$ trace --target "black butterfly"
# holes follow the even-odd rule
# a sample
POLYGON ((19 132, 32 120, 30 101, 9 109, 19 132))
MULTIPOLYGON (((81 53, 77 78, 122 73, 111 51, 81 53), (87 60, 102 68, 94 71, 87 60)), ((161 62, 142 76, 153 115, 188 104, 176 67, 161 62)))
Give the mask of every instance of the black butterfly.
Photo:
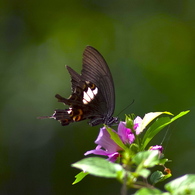
POLYGON ((55 95, 59 102, 63 102, 65 105, 69 105, 69 109, 57 109, 52 116, 48 117, 41 117, 44 118, 52 118, 59 121, 62 126, 68 125, 69 123, 76 122, 87 119, 90 119, 89 124, 93 126, 103 123, 107 125, 111 125, 114 123, 118 123, 118 117, 112 117, 114 111, 115 105, 115 96, 114 85, 111 73, 108 66, 106 62, 102 56, 97 50, 90 46, 87 46, 83 54, 83 64, 82 68, 81 75, 76 72, 71 68, 67 65, 66 67, 70 74, 71 78, 72 88, 72 92, 71 96, 67 99, 62 97, 58 94, 55 95))

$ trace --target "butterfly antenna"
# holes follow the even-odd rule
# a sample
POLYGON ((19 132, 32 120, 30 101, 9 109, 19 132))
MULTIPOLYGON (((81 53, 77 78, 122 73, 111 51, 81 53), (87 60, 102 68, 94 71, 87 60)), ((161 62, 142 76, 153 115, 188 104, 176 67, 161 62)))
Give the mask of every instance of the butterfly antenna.
POLYGON ((123 111, 124 113, 124 109, 125 110, 131 106, 134 102, 136 100, 133 100, 130 104, 123 109, 122 108, 122 112, 121 110, 118 115, 116 116, 119 116, 123 111))

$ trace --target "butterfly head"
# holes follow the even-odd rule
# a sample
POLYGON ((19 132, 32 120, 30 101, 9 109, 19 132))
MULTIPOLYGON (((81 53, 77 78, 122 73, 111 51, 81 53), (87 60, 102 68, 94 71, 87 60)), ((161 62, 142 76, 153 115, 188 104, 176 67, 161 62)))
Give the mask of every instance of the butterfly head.
POLYGON ((117 117, 108 117, 110 118, 106 118, 105 121, 105 125, 111 126, 115 124, 118 124, 119 122, 119 118, 117 117))

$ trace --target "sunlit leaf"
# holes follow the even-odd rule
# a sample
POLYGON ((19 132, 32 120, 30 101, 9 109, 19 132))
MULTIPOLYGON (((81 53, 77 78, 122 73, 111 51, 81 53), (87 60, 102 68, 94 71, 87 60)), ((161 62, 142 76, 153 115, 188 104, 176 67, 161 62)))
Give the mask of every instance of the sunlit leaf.
POLYGON ((151 189, 152 188, 141 188, 141 189, 137 191, 134 195, 169 195, 169 193, 165 193, 155 188, 151 189))
POLYGON ((119 136, 116 132, 112 131, 112 129, 106 126, 106 129, 110 135, 112 140, 119 146, 123 149, 126 150, 128 149, 124 144, 119 136))
POLYGON ((155 135, 161 131, 166 125, 170 124, 171 119, 168 117, 161 117, 163 118, 158 118, 147 130, 144 135, 143 139, 142 140, 141 146, 141 150, 144 150, 149 143, 155 135))
POLYGON ((184 195, 191 194, 195 194, 195 174, 187 174, 189 175, 185 175, 174 180, 170 182, 165 185, 165 189, 172 193, 173 194, 179 195, 180 194, 184 195))
POLYGON ((89 174, 86 172, 82 172, 84 171, 81 172, 74 177, 76 178, 75 181, 72 183, 73 185, 79 182, 87 175, 89 174))
POLYGON ((137 164, 138 165, 142 164, 144 168, 145 167, 152 167, 157 164, 159 163, 159 151, 155 150, 151 151, 143 151, 136 154, 133 158, 133 162, 137 164))
POLYGON ((172 118, 167 117, 163 117, 159 118, 149 127, 144 135, 143 139, 142 140, 141 146, 141 150, 144 150, 153 137, 163 129, 163 128, 171 123, 177 119, 187 114, 190 111, 184 111, 180 113, 179 114, 172 118))
POLYGON ((110 162, 108 160, 98 157, 90 157, 81 160, 71 165, 74 167, 80 169, 85 172, 88 172, 89 174, 101 177, 114 178, 116 178, 119 173, 124 171, 123 167, 121 165, 110 162))
POLYGON ((150 177, 150 182, 151 180, 152 184, 155 184, 163 181, 168 178, 172 176, 169 172, 169 174, 164 174, 160 171, 155 171, 150 177))
POLYGON ((164 112, 152 112, 145 114, 145 117, 144 115, 143 119, 140 129, 141 132, 144 130, 149 123, 159 116, 163 114, 174 115, 171 113, 166 111, 164 112))
POLYGON ((144 178, 146 178, 150 175, 151 171, 147 169, 143 168, 138 171, 136 173, 140 176, 144 178))

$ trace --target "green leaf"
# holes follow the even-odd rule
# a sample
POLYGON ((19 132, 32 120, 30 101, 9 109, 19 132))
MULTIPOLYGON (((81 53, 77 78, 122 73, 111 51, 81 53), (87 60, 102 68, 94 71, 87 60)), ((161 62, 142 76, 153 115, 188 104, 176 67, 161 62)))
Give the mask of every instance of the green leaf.
POLYGON ((163 114, 174 115, 171 113, 166 111, 164 112, 152 112, 145 114, 145 115, 142 122, 140 129, 142 129, 140 131, 142 132, 150 122, 159 116, 163 114))
POLYGON ((180 113, 174 117, 170 119, 169 117, 165 117, 159 118, 149 127, 144 136, 142 140, 141 147, 142 145, 141 150, 144 150, 153 137, 163 129, 163 128, 171 123, 177 119, 187 114, 190 111, 184 111, 180 113))
POLYGON ((165 189, 169 191, 170 193, 171 191, 171 194, 177 195, 181 194, 184 195, 191 194, 195 194, 195 174, 189 174, 185 175, 174 180, 170 182, 165 185, 165 189))
POLYGON ((141 169, 137 171, 136 170, 136 174, 138 174, 140 176, 144 178, 146 178, 150 175, 151 171, 147 169, 143 168, 141 169))
POLYGON ((170 161, 168 162, 172 161, 164 158, 163 159, 159 159, 159 164, 163 165, 167 162, 170 161))
POLYGON ((73 185, 79 182, 87 175, 89 174, 86 172, 82 172, 84 171, 81 172, 74 177, 76 178, 75 181, 72 183, 73 185))
POLYGON ((161 117, 163 118, 159 118, 149 127, 144 135, 143 139, 142 140, 141 146, 141 150, 144 150, 148 144, 156 134, 160 132, 166 125, 170 124, 171 119, 168 117, 161 117))
POLYGON ((171 173, 164 175, 166 174, 164 174, 160 171, 155 171, 150 177, 150 181, 151 181, 153 185, 157 183, 161 182, 168 178, 172 176, 171 173))
POLYGON ((129 148, 132 154, 135 154, 139 152, 139 148, 138 144, 132 143, 129 148))
POLYGON ((110 162, 108 160, 98 157, 90 157, 81 160, 71 165, 74 167, 80 169, 85 172, 88 172, 89 174, 101 177, 113 178, 117 178, 117 177, 120 173, 120 172, 124 173, 124 170, 122 166, 121 165, 110 162))
POLYGON ((112 140, 120 147, 124 150, 128 150, 128 148, 126 147, 117 133, 107 126, 106 125, 106 129, 110 135, 112 140))
POLYGON ((133 114, 129 115, 126 115, 125 121, 127 129, 128 128, 133 129, 134 125, 134 121, 135 115, 133 114))
POLYGON ((178 115, 177 115, 171 119, 171 123, 172 122, 181 117, 185 115, 191 111, 189 110, 185 111, 180 112, 178 115))
POLYGON ((142 188, 136 192, 135 195, 171 195, 169 193, 165 193, 159 190, 160 189, 152 188, 154 189, 146 188, 142 188))
POLYGON ((136 154, 133 158, 134 159, 132 159, 135 164, 140 165, 140 164, 144 167, 152 167, 159 163, 159 151, 157 150, 153 150, 149 151, 143 151, 136 154))

